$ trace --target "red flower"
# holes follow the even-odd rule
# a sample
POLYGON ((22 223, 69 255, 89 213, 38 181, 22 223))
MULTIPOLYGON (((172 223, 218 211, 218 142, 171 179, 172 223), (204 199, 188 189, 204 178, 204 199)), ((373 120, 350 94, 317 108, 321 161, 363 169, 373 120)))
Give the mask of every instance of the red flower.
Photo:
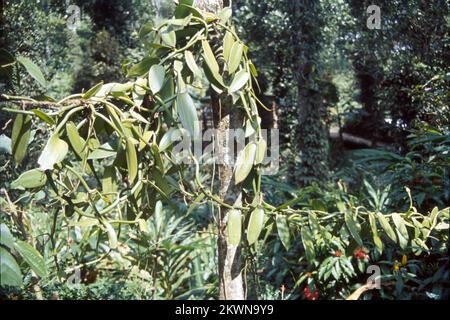
POLYGON ((354 253, 354 257, 358 259, 366 259, 370 256, 368 256, 363 248, 359 248, 357 249, 356 249, 354 253))
POLYGON ((304 293, 307 300, 317 300, 319 298, 319 294, 317 289, 314 285, 314 290, 312 293, 308 285, 304 289, 304 293))
POLYGON ((441 184, 441 180, 437 178, 433 178, 432 181, 432 182, 434 185, 438 185, 441 184))
POLYGON ((338 257, 342 256, 342 252, 338 250, 335 251, 335 256, 338 257))

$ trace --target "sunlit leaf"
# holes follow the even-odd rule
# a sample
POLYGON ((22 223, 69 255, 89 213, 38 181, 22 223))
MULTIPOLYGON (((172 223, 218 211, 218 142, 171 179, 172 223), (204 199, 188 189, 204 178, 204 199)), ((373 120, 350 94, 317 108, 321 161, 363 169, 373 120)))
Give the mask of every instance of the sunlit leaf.
POLYGON ((163 66, 159 65, 155 65, 150 68, 149 75, 149 84, 151 91, 155 94, 159 92, 163 86, 165 78, 165 70, 163 66))
POLYGON ((46 173, 39 169, 33 169, 23 173, 15 180, 10 185, 11 189, 22 189, 20 190, 38 188, 42 187, 46 184, 47 180, 47 178, 46 173))
POLYGON ((197 111, 194 103, 192 99, 188 93, 180 93, 177 97, 177 108, 179 117, 183 127, 190 133, 192 139, 198 139, 200 136, 200 124, 198 118, 197 111))
POLYGON ((68 146, 66 142, 60 139, 55 132, 49 139, 38 160, 39 165, 42 170, 49 170, 53 169, 54 165, 62 161, 65 157, 68 151, 68 146))
POLYGON ((15 243, 14 247, 20 254, 36 274, 40 277, 45 277, 47 274, 47 270, 46 266, 45 261, 41 255, 36 249, 26 242, 20 240, 15 243))
POLYGON ((232 93, 236 92, 246 85, 249 79, 249 74, 244 70, 242 70, 236 74, 230 86, 229 87, 229 92, 232 93))
POLYGON ((46 81, 42 72, 38 66, 28 58, 27 57, 19 56, 18 58, 17 56, 17 61, 23 65, 30 76, 34 78, 41 86, 46 87, 46 81))
POLYGON ((0 246, 0 286, 4 287, 5 286, 11 286, 18 287, 22 286, 22 275, 19 266, 14 258, 7 250, 0 246))

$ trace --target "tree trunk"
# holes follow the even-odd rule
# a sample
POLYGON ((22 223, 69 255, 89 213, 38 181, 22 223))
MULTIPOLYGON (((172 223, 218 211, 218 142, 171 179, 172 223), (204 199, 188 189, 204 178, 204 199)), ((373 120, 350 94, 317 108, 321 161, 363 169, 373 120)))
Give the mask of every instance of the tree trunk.
MULTIPOLYGON (((235 142, 231 130, 236 129, 242 129, 244 118, 242 110, 232 109, 231 101, 224 96, 220 96, 210 89, 213 114, 214 126, 216 133, 216 156, 219 162, 218 168, 219 172, 220 190, 219 195, 222 201, 231 205, 242 205, 242 187, 235 184, 233 172, 236 155, 236 151, 231 158, 228 150, 234 150, 235 142)), ((219 299, 224 300, 245 300, 242 273, 241 250, 240 246, 234 246, 229 243, 227 233, 227 217, 229 209, 221 206, 219 211, 218 240, 218 256, 219 278, 219 299)), ((199 8, 211 12, 216 13, 229 4, 227 0, 196 0, 195 5, 199 8)), ((214 41, 210 41, 213 48, 214 46, 214 41)), ((218 35, 220 40, 222 35, 218 35)))

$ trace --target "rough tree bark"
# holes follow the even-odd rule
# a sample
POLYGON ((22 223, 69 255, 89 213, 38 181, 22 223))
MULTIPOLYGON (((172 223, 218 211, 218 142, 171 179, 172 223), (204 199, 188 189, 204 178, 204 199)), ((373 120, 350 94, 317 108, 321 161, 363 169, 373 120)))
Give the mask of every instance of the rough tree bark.
MULTIPOLYGON (((222 201, 231 205, 242 205, 242 190, 241 186, 236 186, 233 173, 236 152, 232 153, 231 158, 229 151, 235 144, 233 135, 231 131, 234 129, 242 129, 244 119, 244 115, 242 111, 232 108, 231 102, 226 97, 217 95, 211 88, 211 96, 214 126, 216 130, 216 156, 219 161, 218 169, 219 173, 220 189, 219 195, 222 201)), ((219 299, 224 300, 241 300, 245 299, 243 286, 241 252, 241 247, 230 245, 227 235, 227 216, 229 209, 221 206, 219 215, 218 238, 218 254, 219 276, 220 283, 219 288, 219 299)), ((216 13, 224 7, 229 5, 229 1, 225 0, 196 0, 195 5, 199 8, 211 12, 216 13)), ((211 40, 212 47, 215 47, 215 40, 211 40)), ((221 39, 220 34, 218 39, 221 39)))

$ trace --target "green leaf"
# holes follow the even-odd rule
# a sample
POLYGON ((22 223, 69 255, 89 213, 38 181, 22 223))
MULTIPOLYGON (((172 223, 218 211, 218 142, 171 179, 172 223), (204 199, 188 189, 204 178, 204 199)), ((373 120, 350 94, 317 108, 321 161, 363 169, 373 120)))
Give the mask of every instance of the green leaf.
POLYGON ((262 230, 263 229, 265 213, 263 209, 259 208, 255 208, 257 209, 253 210, 250 216, 247 232, 247 238, 249 245, 251 245, 257 241, 262 230))
POLYGON ((245 180, 251 171, 255 160, 256 150, 256 143, 248 143, 244 149, 240 151, 236 161, 235 172, 235 184, 238 184, 245 180))
POLYGON ((0 223, 0 244, 1 244, 11 249, 13 249, 13 247, 15 240, 9 229, 6 224, 2 223, 1 225, 0 223))
POLYGON ((170 47, 175 47, 176 45, 176 34, 174 30, 170 27, 166 27, 161 33, 161 38, 166 45, 170 47))
POLYGON ((276 218, 276 223, 278 235, 286 250, 289 250, 291 243, 290 234, 289 230, 287 217, 284 215, 277 215, 276 218))
POLYGON ((138 163, 136 150, 134 145, 130 139, 131 138, 126 138, 126 157, 127 161, 128 173, 129 183, 133 183, 137 176, 138 170, 138 163))
POLYGON ((86 149, 87 151, 86 142, 79 134, 76 125, 72 122, 71 121, 66 124, 66 130, 68 138, 72 148, 77 156, 82 159, 84 159, 86 155, 86 149))
POLYGON ((94 96, 99 92, 103 85, 103 81, 101 81, 101 82, 97 84, 86 92, 82 97, 82 99, 86 99, 86 100, 94 96))
POLYGON ((363 242, 359 234, 360 229, 357 224, 357 223, 354 219, 353 213, 347 210, 346 211, 344 215, 345 222, 347 226, 349 231, 352 236, 360 246, 363 246, 363 242))
POLYGON ((234 44, 234 40, 232 34, 228 31, 227 31, 224 38, 223 43, 223 52, 225 61, 229 61, 230 57, 231 50, 234 44))
POLYGON ((192 99, 188 93, 180 93, 177 97, 177 107, 179 118, 181 122, 183 127, 190 133, 192 139, 198 139, 200 136, 200 127, 196 108, 194 103, 192 99))
POLYGON ((47 180, 47 178, 46 173, 39 169, 33 169, 23 173, 15 180, 11 183, 10 188, 13 189, 29 189, 42 187, 46 184, 47 180))
POLYGON ((178 19, 187 17, 189 15, 190 11, 189 11, 187 6, 192 6, 194 2, 194 0, 179 0, 179 3, 175 11, 175 17, 178 19))
MULTIPOLYGON (((205 75, 209 82, 214 86, 219 89, 225 88, 226 87, 223 80, 223 77, 217 72, 212 71, 207 63, 205 62, 203 65, 203 69, 205 73, 205 75)), ((219 94, 222 92, 218 92, 219 94)))
POLYGON ((230 210, 228 213, 228 219, 227 226, 228 236, 230 244, 235 246, 239 245, 241 238, 242 227, 242 223, 241 212, 238 210, 230 210))
POLYGON ((214 73, 219 73, 219 66, 216 59, 214 54, 207 40, 203 40, 202 43, 202 45, 204 53, 204 58, 210 70, 214 73))
POLYGON ((52 117, 48 115, 44 112, 38 109, 32 109, 31 111, 42 120, 50 125, 54 125, 55 123, 54 119, 52 117))
POLYGON ((144 24, 139 31, 138 36, 140 40, 143 40, 145 37, 146 36, 153 31, 153 22, 151 21, 144 24))
POLYGON ((22 56, 18 56, 20 57, 17 57, 17 61, 23 65, 30 76, 34 78, 41 86, 46 87, 46 81, 43 74, 38 66, 34 63, 28 58, 22 56))
POLYGON ((88 159, 91 160, 98 160, 108 158, 114 156, 116 156, 117 152, 107 143, 106 143, 94 150, 89 154, 88 159))
POLYGON ((67 143, 59 138, 57 133, 54 133, 47 142, 47 143, 38 160, 39 165, 42 170, 49 170, 53 169, 54 165, 62 161, 65 157, 68 151, 68 147, 67 143))
POLYGON ((373 240, 377 248, 379 253, 382 254, 383 250, 383 244, 378 234, 377 226, 376 223, 376 219, 374 213, 370 212, 369 213, 369 221, 371 228, 372 232, 373 240))
POLYGON ((249 79, 249 74, 244 70, 242 70, 236 74, 229 88, 229 93, 233 93, 238 91, 239 90, 247 83, 249 79))
POLYGON ((138 76, 142 76, 148 72, 151 67, 152 66, 159 63, 159 59, 155 57, 145 57, 144 59, 135 65, 130 68, 127 74, 127 77, 138 76))
POLYGON ((189 68, 195 76, 201 77, 202 75, 201 71, 200 70, 191 51, 187 50, 185 52, 185 59, 187 64, 189 68))
POLYGON ((170 128, 163 136, 160 141, 158 147, 161 152, 165 151, 165 150, 171 146, 173 142, 172 139, 174 132, 176 132, 176 129, 172 128, 170 128))
POLYGON ((218 15, 222 23, 224 24, 229 20, 232 15, 232 9, 230 7, 226 7, 220 11, 218 15))
POLYGON ((5 286, 13 286, 18 287, 22 286, 22 275, 19 267, 16 261, 12 255, 8 251, 2 247, 0 247, 0 286, 4 287, 5 286))
POLYGON ((149 75, 149 85, 151 90, 153 94, 155 94, 159 92, 163 86, 165 78, 165 70, 163 66, 159 65, 154 65, 150 68, 149 75))
POLYGON ((47 276, 47 269, 45 263, 45 261, 41 255, 36 249, 26 242, 18 240, 15 244, 15 248, 35 273, 41 278, 47 276))
POLYGON ((109 245, 110 249, 116 249, 117 247, 117 235, 113 227, 109 223, 105 222, 105 225, 108 236, 109 241, 109 245))
POLYGON ((232 47, 230 53, 229 58, 227 61, 228 67, 228 71, 231 75, 232 74, 237 70, 241 62, 242 57, 244 49, 244 47, 243 43, 239 42, 235 42, 232 47))
POLYGON ((397 242, 397 239, 394 231, 390 225, 387 219, 382 213, 378 212, 377 213, 377 217, 383 229, 391 240, 395 242, 397 242))
POLYGON ((304 225, 301 229, 301 234, 303 245, 305 249, 305 253, 307 260, 311 262, 315 259, 315 253, 314 246, 315 242, 309 227, 305 226, 304 225))
POLYGON ((393 213, 392 216, 393 221, 396 228, 397 233, 399 241, 399 244, 402 249, 404 249, 408 246, 409 238, 408 232, 404 221, 398 213, 393 213))
POLYGON ((30 136, 31 128, 31 117, 22 114, 18 114, 14 122, 12 130, 11 142, 12 150, 16 164, 19 165, 26 155, 26 151, 28 144, 30 136))

